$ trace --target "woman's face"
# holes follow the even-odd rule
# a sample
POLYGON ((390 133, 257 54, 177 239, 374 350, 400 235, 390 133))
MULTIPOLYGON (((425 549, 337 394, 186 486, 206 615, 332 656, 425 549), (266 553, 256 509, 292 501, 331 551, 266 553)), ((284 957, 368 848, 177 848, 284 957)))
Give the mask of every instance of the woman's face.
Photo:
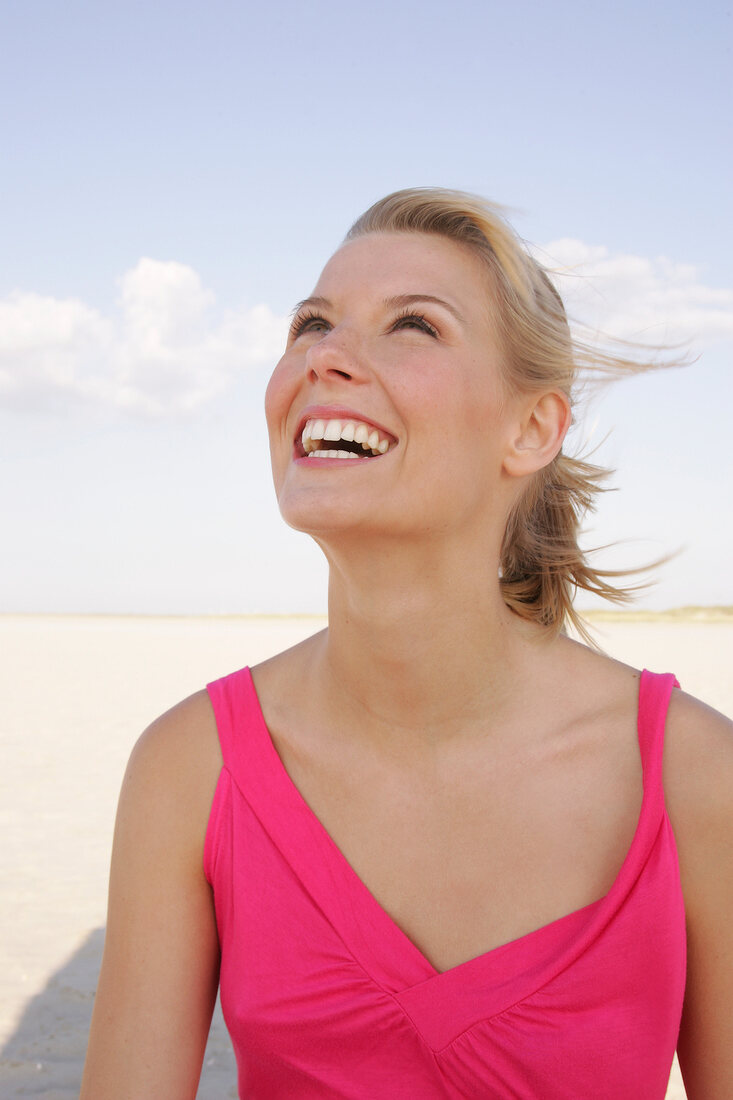
POLYGON ((510 480, 503 471, 503 458, 512 427, 512 401, 501 386, 501 349, 492 323, 489 278, 479 259, 464 247, 440 236, 404 233, 371 234, 346 243, 328 262, 311 296, 296 311, 285 353, 275 369, 267 389, 266 408, 275 485, 283 517, 291 526, 318 536, 341 532, 437 535, 472 523, 503 522, 511 500, 510 480))

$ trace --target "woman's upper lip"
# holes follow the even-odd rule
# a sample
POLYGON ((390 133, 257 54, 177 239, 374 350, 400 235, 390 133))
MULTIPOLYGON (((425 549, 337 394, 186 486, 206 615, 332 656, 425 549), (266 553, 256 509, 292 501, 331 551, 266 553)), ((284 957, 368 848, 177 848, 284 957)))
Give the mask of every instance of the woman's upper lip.
POLYGON ((380 423, 365 413, 339 405, 313 405, 305 406, 300 415, 295 436, 297 441, 301 438, 304 427, 309 420, 320 419, 325 421, 334 420, 359 422, 369 425, 376 430, 392 444, 397 443, 397 437, 380 423))

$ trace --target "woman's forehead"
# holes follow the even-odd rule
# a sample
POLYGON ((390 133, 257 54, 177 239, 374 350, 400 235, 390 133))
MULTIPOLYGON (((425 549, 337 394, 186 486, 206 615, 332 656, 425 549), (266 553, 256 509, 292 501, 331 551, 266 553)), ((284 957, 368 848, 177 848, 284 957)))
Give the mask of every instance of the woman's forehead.
POLYGON ((450 293, 455 297, 474 299, 485 307, 488 287, 487 269, 476 254, 466 246, 440 235, 410 232, 368 234, 345 242, 326 263, 313 294, 326 297, 358 290, 389 296, 408 293, 430 293, 443 296, 450 293))

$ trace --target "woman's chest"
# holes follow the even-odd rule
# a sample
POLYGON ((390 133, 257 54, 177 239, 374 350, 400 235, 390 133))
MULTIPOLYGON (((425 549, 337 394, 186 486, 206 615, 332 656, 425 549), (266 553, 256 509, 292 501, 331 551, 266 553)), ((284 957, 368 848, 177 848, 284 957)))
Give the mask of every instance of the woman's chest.
POLYGON ((641 807, 641 772, 635 743, 600 753, 598 744, 581 742, 562 751, 456 754, 428 766, 390 767, 379 761, 292 754, 280 749, 283 762, 298 790, 350 867, 390 918, 438 971, 447 970, 601 899, 612 885, 631 843, 641 807))

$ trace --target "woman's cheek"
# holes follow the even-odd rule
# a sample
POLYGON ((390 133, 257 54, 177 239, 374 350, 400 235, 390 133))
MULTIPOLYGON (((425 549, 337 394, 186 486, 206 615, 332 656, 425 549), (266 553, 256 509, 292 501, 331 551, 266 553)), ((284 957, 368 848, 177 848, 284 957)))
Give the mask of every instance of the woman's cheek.
POLYGON ((276 432, 279 426, 286 416, 289 403, 289 394, 292 389, 292 373, 289 369, 284 356, 275 367, 269 380, 265 393, 265 414, 270 433, 276 432))

